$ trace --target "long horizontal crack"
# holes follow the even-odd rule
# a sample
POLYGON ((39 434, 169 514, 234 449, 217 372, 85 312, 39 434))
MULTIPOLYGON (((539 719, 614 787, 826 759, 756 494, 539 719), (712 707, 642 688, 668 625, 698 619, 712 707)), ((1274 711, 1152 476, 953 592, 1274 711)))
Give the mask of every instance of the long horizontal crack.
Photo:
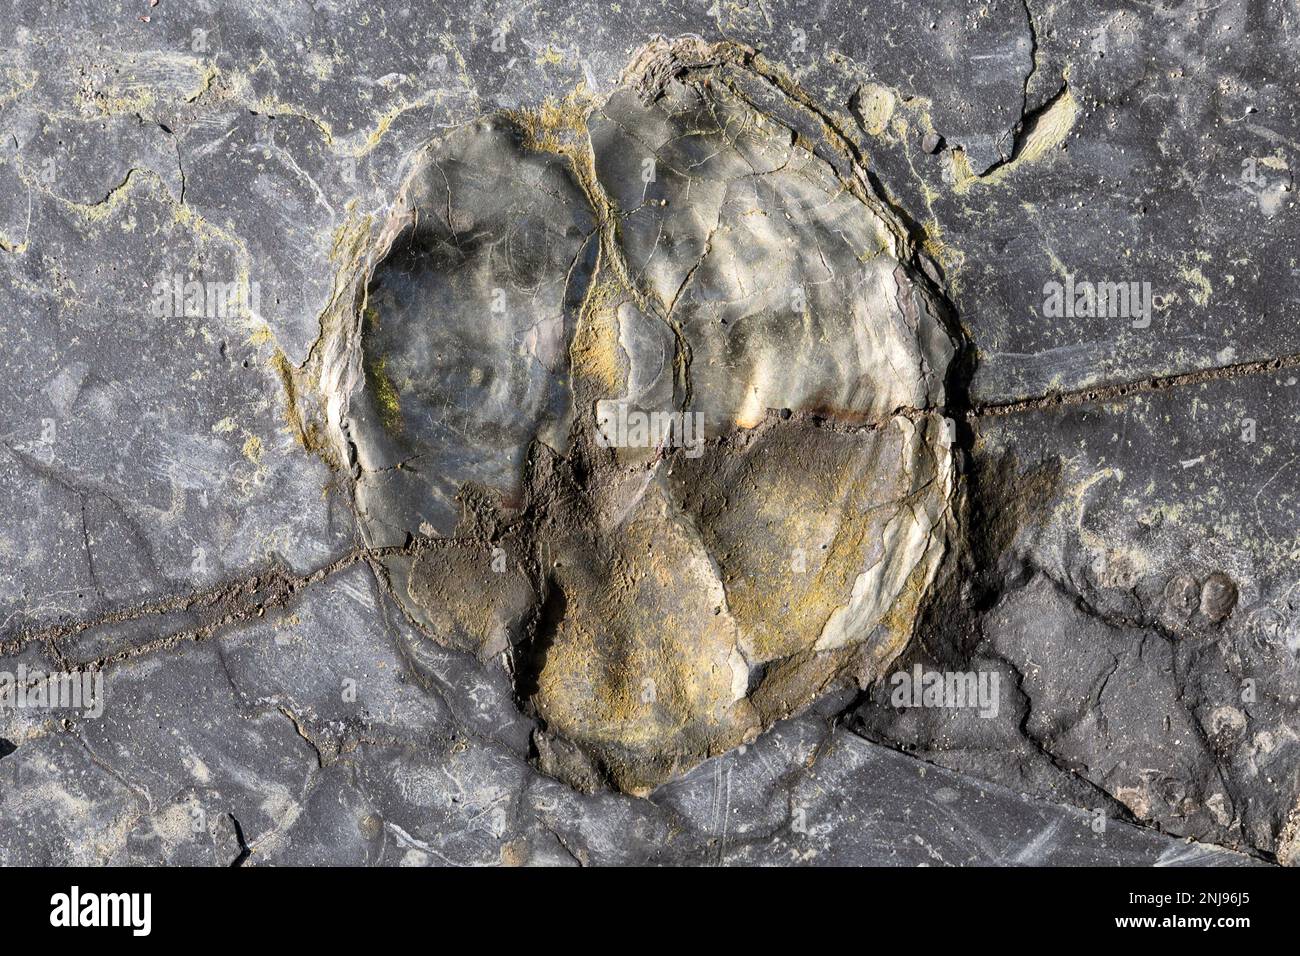
POLYGON ((1215 367, 1127 382, 1045 394, 1004 403, 986 403, 977 405, 968 412, 968 418, 997 417, 1063 406, 1072 406, 1131 397, 1135 395, 1162 391, 1172 388, 1271 373, 1286 369, 1300 368, 1300 353, 1293 353, 1280 357, 1215 367))
POLYGON ((279 564, 245 577, 194 593, 170 596, 113 610, 88 619, 67 621, 25 629, 0 642, 0 657, 14 655, 30 645, 40 643, 57 648, 58 641, 101 628, 178 613, 196 612, 208 618, 197 626, 176 630, 153 639, 92 660, 60 663, 77 670, 99 670, 111 664, 146 655, 188 641, 201 641, 229 627, 261 616, 267 611, 283 607, 298 593, 328 577, 362 562, 369 563, 385 557, 400 555, 412 556, 438 546, 438 540, 419 539, 407 546, 375 548, 358 547, 312 571, 297 575, 279 564))

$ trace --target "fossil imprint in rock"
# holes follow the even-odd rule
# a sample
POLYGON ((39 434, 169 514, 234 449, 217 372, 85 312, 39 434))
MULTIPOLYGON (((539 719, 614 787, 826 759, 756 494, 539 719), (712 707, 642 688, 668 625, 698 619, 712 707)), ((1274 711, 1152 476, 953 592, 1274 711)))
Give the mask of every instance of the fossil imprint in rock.
POLYGON ((835 682, 877 679, 910 639, 920 605, 954 531, 953 425, 945 416, 945 378, 958 346, 902 229, 855 168, 847 180, 787 126, 754 107, 747 89, 777 90, 742 52, 692 41, 657 41, 638 55, 620 87, 598 105, 573 99, 532 113, 492 116, 446 134, 420 155, 369 262, 351 323, 337 337, 324 379, 331 426, 352 467, 358 514, 369 546, 412 546, 383 558, 394 595, 429 638, 509 668, 521 707, 538 719, 537 755, 543 768, 583 787, 605 782, 641 794, 800 710, 835 682))

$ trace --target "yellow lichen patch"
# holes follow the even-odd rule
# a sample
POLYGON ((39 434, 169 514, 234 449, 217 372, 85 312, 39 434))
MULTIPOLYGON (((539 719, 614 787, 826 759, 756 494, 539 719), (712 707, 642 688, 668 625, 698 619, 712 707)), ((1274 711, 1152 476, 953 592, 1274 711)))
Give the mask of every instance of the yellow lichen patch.
POLYGON ((151 90, 144 88, 136 88, 117 94, 97 93, 89 94, 83 98, 83 110, 97 112, 103 117, 146 114, 156 102, 156 98, 151 90))
POLYGON ((357 202, 353 199, 345 206, 346 218, 333 232, 329 257, 330 261, 342 265, 353 263, 363 258, 367 250, 373 221, 371 217, 356 214, 357 202))
POLYGON ((290 103, 280 101, 268 96, 264 96, 253 105, 253 109, 258 113, 265 115, 279 117, 291 117, 305 120, 316 126, 323 136, 327 145, 333 145, 333 133, 331 124, 327 121, 314 115, 302 108, 290 103))
POLYGON ((955 192, 962 195, 978 185, 989 185, 1002 182, 1023 166, 1041 161, 1051 152, 1063 144, 1077 121, 1080 111, 1078 103, 1070 90, 1066 89, 1041 112, 1034 117, 1018 137, 1013 157, 983 175, 975 175, 963 150, 955 149, 951 152, 955 192))
POLYGON ((940 221, 937 217, 927 220, 923 226, 926 237, 922 244, 923 250, 930 259, 940 265, 946 274, 952 278, 950 284, 954 291, 961 289, 961 284, 957 279, 964 267, 966 257, 964 252, 950 245, 945 239, 940 221))
POLYGON ((367 384, 373 391, 374 400, 384 428, 392 432, 400 432, 402 428, 401 406, 399 392, 386 371, 386 359, 382 356, 366 358, 366 376, 367 384))
POLYGON ((161 50, 143 52, 121 52, 115 59, 114 69, 104 72, 93 78, 84 76, 74 101, 83 117, 148 115, 159 103, 166 105, 181 100, 191 102, 204 92, 216 74, 216 68, 202 57, 189 52, 168 53, 161 50))
POLYGON ((333 467, 334 457, 327 443, 321 439, 319 423, 306 418, 305 410, 299 407, 298 371, 289 361, 283 352, 277 348, 270 359, 270 364, 277 374, 285 391, 286 404, 285 419, 290 431, 301 447, 318 454, 333 467))
POLYGON ((122 181, 107 194, 104 199, 94 203, 82 203, 61 199, 62 203, 88 223, 100 223, 115 213, 131 195, 137 181, 143 178, 156 178, 156 174, 143 172, 133 168, 128 171, 122 181))
MULTIPOLYGON (((214 65, 208 64, 200 71, 194 89, 184 97, 186 103, 193 103, 208 96, 213 92, 215 86, 219 86, 218 81, 222 79, 221 71, 214 65)), ((224 92, 224 88, 220 90, 224 92)))
POLYGON ((397 119, 405 113, 438 102, 444 94, 440 87, 428 91, 414 99, 402 98, 396 103, 375 117, 373 128, 365 136, 360 145, 344 152, 355 158, 360 158, 372 152, 380 143, 397 119))
POLYGON ((534 61, 538 66, 554 66, 563 64, 565 59, 563 52, 548 44, 542 52, 538 54, 534 61))
POLYGON ((1199 268, 1182 268, 1179 274, 1190 286, 1189 293, 1194 302, 1201 307, 1207 305, 1213 292, 1213 286, 1199 268))
POLYGON ((306 63, 308 68, 318 80, 327 81, 332 77, 335 66, 335 59, 319 53, 311 53, 307 56, 306 63))
POLYGON ((596 103, 587 89, 585 83, 581 82, 561 100, 549 96, 539 108, 509 111, 504 114, 523 132, 525 148, 572 156, 586 142, 586 118, 596 103))
POLYGON ((583 305, 578 325, 570 349, 570 360, 575 379, 585 378, 604 394, 613 394, 623 387, 626 371, 620 358, 616 314, 618 306, 630 297, 619 281, 602 276, 592 283, 583 305))
POLYGON ((247 344, 257 347, 271 343, 275 341, 275 337, 269 326, 265 323, 259 323, 251 332, 247 340, 247 344))
POLYGON ((1285 866, 1295 866, 1300 864, 1300 802, 1297 802, 1290 810, 1279 834, 1277 860, 1285 866))
POLYGON ((40 75, 34 71, 11 66, 7 66, 0 70, 0 107, 6 106, 34 88, 40 75))
POLYGON ((242 453, 245 458, 255 465, 260 464, 263 452, 263 444, 261 438, 255 435, 248 434, 242 446, 242 453))

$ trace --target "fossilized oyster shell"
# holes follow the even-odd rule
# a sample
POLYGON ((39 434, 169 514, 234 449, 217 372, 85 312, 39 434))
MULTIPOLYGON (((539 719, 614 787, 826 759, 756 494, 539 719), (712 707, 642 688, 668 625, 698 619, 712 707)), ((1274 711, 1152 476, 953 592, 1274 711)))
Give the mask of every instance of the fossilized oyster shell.
MULTIPOLYGON (((386 232, 347 351, 353 368, 334 422, 355 461, 356 503, 371 545, 415 545, 385 556, 397 597, 434 639, 490 657, 504 652, 523 706, 591 766, 623 789, 642 793, 806 705, 836 679, 872 680, 905 645, 952 528, 953 424, 944 417, 945 377, 957 347, 903 232, 861 179, 846 181, 787 128, 758 110, 725 80, 745 63, 719 61, 684 75, 680 58, 650 93, 635 77, 600 105, 483 120, 435 142, 417 164, 386 232)), ((538 747, 556 773, 555 746, 538 747)))

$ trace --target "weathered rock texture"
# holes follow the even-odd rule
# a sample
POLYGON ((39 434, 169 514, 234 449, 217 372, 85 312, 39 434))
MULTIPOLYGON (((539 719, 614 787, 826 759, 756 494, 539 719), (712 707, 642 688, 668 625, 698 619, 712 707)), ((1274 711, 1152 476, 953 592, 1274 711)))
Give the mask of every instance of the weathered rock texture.
POLYGON ((104 678, 104 713, 0 708, 0 862, 444 864, 761 863, 1295 863, 1300 856, 1300 608, 1296 429, 1298 377, 1296 8, 1283 4, 938 3, 680 3, 392 4, 359 0, 282 4, 29 0, 0 18, 0 675, 71 669, 104 678), (891 679, 914 666, 1000 676, 1000 708, 894 707, 891 679), (629 413, 700 413, 703 443, 640 441, 629 413), (1150 285, 1122 310, 1050 298, 1068 283, 1150 285))

